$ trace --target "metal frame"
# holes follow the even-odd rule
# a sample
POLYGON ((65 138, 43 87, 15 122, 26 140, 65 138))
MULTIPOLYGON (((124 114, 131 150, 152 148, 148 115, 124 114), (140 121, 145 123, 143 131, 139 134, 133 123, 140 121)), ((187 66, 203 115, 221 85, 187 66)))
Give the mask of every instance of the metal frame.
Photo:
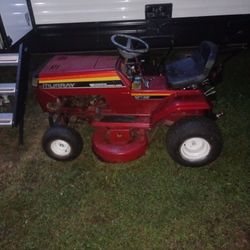
POLYGON ((26 98, 28 87, 28 75, 29 55, 28 48, 24 45, 26 44, 21 44, 19 47, 19 60, 17 72, 16 83, 16 100, 14 110, 13 122, 13 126, 17 127, 18 125, 19 129, 19 144, 23 145, 24 139, 23 140, 24 133, 24 116, 25 112, 26 98))

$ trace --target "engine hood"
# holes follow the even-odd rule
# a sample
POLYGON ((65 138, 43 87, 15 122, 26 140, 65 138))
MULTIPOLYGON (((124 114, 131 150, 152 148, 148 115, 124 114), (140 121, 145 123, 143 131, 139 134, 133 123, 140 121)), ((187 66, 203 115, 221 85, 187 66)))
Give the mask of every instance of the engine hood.
POLYGON ((83 55, 85 56, 73 55, 59 55, 53 57, 43 68, 39 73, 39 77, 46 77, 61 76, 89 73, 109 71, 114 71, 115 69, 118 58, 117 56, 89 56, 83 55))

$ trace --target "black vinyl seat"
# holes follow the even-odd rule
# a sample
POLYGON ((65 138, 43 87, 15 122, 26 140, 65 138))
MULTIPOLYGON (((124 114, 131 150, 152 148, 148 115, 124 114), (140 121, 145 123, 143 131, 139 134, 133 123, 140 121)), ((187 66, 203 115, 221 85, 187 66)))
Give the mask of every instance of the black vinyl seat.
POLYGON ((200 45, 198 49, 193 51, 190 57, 183 58, 165 65, 167 81, 169 85, 172 89, 181 89, 191 87, 198 87, 200 83, 204 81, 208 77, 209 73, 213 66, 215 62, 217 55, 217 46, 213 43, 209 41, 203 41, 200 45))

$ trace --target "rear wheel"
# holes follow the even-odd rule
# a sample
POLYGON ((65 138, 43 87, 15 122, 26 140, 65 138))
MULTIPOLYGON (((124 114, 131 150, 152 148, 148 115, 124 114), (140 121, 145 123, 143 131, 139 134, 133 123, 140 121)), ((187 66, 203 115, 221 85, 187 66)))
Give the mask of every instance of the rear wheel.
POLYGON ((177 162, 182 165, 186 166, 197 167, 206 165, 210 163, 216 159, 219 155, 221 151, 222 147, 222 141, 219 129, 213 121, 205 117, 188 117, 190 118, 185 118, 177 122, 172 126, 168 130, 166 142, 168 151, 171 157, 177 162))
POLYGON ((73 160, 74 159, 81 153, 83 146, 83 141, 80 134, 75 130, 71 128, 62 126, 56 126, 48 129, 45 133, 42 140, 42 145, 44 150, 48 156, 56 160, 65 161, 73 160))

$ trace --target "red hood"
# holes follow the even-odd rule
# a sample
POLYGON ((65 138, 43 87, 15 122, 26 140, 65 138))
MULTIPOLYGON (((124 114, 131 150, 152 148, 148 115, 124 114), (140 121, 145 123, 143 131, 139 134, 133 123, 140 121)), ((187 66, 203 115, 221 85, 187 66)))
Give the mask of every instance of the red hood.
POLYGON ((111 71, 115 70, 115 66, 118 58, 117 56, 88 56, 82 55, 84 56, 74 55, 62 55, 58 56, 54 56, 43 68, 39 73, 39 77, 64 75, 77 74, 85 73, 90 72, 111 71))

